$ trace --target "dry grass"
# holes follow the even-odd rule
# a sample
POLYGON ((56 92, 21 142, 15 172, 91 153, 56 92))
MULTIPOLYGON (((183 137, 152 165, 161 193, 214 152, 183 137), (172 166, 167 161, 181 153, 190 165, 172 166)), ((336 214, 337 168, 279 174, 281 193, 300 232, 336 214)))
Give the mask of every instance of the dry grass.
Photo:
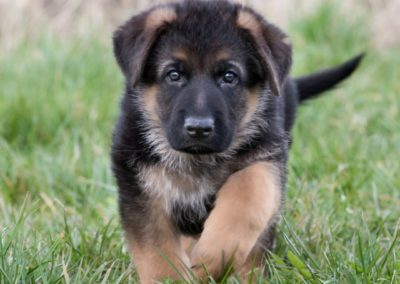
POLYGON ((398 18, 400 14, 400 0, 385 1, 375 0, 370 0, 370 6, 372 10, 376 11, 373 15, 372 21, 373 23, 373 35, 375 46, 379 48, 391 47, 400 46, 400 22, 398 18))
MULTIPOLYGON (((13 0, 0 0, 0 47, 3 52, 14 48, 22 41, 35 39, 47 32, 58 35, 63 38, 67 38, 71 36, 83 36, 94 30, 99 37, 108 40, 113 29, 124 19, 136 12, 157 3, 169 2, 165 0, 88 0, 84 1, 76 0, 13 0)), ((400 0, 394 0, 382 1, 378 0, 352 0, 338 2, 337 4, 353 16, 355 11, 359 14, 367 14, 372 21, 370 24, 373 36, 373 45, 380 48, 400 45, 400 33, 395 32, 400 30, 400 23, 396 18, 400 13, 400 0)), ((305 14, 309 11, 313 11, 321 2, 317 0, 296 1, 292 0, 271 0, 267 2, 263 0, 238 0, 238 2, 251 5, 270 19, 285 28, 290 18, 305 14)))

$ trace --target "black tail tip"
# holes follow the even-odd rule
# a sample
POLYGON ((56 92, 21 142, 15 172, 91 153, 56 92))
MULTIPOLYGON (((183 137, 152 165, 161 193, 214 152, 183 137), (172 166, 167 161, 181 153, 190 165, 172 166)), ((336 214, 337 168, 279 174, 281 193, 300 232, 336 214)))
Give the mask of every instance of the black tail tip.
POLYGON ((346 64, 351 74, 356 68, 357 68, 366 55, 366 52, 363 52, 350 59, 346 64))
POLYGON ((304 101, 308 99, 313 98, 320 94, 333 88, 341 82, 350 76, 358 67, 365 56, 366 52, 362 52, 345 62, 339 65, 326 69, 317 72, 312 74, 295 79, 298 88, 300 101, 304 101))

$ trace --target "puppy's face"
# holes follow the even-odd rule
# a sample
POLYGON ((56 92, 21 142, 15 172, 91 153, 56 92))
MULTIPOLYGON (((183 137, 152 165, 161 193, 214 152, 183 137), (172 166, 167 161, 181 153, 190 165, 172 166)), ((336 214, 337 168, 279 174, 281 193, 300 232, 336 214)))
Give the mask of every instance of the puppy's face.
POLYGON ((147 60, 142 79, 147 86, 155 86, 156 112, 162 124, 165 133, 172 148, 176 150, 192 153, 206 153, 221 152, 227 149, 231 143, 247 111, 251 111, 249 101, 259 99, 259 86, 264 76, 261 66, 257 60, 255 51, 246 47, 238 32, 234 30, 227 35, 224 41, 219 38, 205 33, 201 27, 187 31, 183 30, 179 25, 171 25, 167 31, 159 38, 147 60))
POLYGON ((288 72, 290 61, 290 47, 283 42, 284 35, 275 28, 265 22, 257 15, 236 5, 222 1, 205 2, 188 1, 183 4, 176 4, 157 8, 135 17, 116 33, 114 42, 117 59, 127 78, 127 82, 133 89, 138 88, 146 112, 151 118, 152 122, 159 125, 171 148, 193 154, 206 154, 223 152, 227 149, 256 114, 263 96, 278 95, 280 84, 288 72), (271 42, 267 43, 267 37, 271 42))

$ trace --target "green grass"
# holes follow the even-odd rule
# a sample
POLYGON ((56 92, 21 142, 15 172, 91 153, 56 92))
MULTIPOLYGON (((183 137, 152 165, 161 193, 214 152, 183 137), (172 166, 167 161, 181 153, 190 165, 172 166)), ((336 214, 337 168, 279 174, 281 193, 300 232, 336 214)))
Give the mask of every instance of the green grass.
MULTIPOLYGON (((113 59, 111 46, 94 37, 76 40, 61 40, 56 36, 44 35, 39 40, 23 43, 11 53, 0 55, 0 283, 135 283, 136 276, 123 245, 122 233, 118 223, 115 185, 109 167, 109 149, 112 128, 118 112, 118 103, 122 85, 122 78, 113 59)), ((400 91, 400 50, 375 51, 369 47, 368 29, 363 21, 350 21, 329 4, 305 19, 297 19, 289 29, 295 47, 294 74, 301 74, 344 61, 358 52, 367 50, 367 56, 358 72, 340 88, 302 107, 294 132, 294 142, 291 152, 285 209, 279 228, 278 244, 267 268, 271 276, 267 281, 271 283, 400 283, 400 238, 399 234, 400 204, 400 115, 399 111, 400 91)))

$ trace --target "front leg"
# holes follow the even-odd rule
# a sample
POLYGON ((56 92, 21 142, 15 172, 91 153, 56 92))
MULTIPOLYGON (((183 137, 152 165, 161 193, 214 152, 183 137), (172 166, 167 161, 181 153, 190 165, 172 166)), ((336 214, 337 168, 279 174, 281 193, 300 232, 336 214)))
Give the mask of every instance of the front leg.
POLYGON ((241 273, 246 273, 243 268, 253 248, 260 237, 277 215, 281 202, 281 181, 279 167, 271 162, 257 162, 230 176, 219 192, 214 207, 204 225, 204 230, 192 253, 191 262, 196 273, 200 279, 205 279, 208 273, 217 280, 228 264, 232 265, 234 270, 241 273))
POLYGON ((151 211, 141 213, 141 223, 144 225, 140 228, 131 223, 124 222, 125 234, 127 240, 128 248, 132 261, 138 273, 140 279, 140 283, 145 284, 155 283, 166 278, 177 279, 188 278, 189 259, 182 246, 180 236, 172 225, 167 215, 155 204, 151 204, 151 211))

